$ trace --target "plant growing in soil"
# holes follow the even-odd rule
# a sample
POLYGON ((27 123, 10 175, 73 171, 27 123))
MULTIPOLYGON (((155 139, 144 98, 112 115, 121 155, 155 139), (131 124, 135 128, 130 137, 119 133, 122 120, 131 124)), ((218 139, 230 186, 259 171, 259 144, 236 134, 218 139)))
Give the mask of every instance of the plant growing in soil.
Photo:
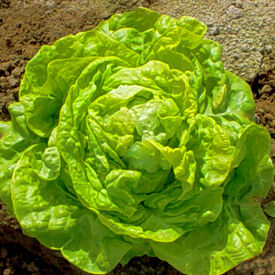
POLYGON ((221 46, 215 42, 203 38, 206 28, 204 24, 193 18, 186 16, 176 19, 140 7, 134 11, 123 14, 116 14, 91 31, 68 36, 59 40, 53 46, 44 46, 28 64, 20 89, 20 101, 9 106, 11 122, 1 122, 0 159, 0 197, 19 221, 25 234, 36 238, 43 244, 51 248, 60 250, 66 259, 80 268, 91 273, 103 274, 112 270, 119 262, 125 265, 132 257, 146 254, 166 261, 182 272, 189 274, 221 274, 243 261, 261 253, 269 228, 269 223, 260 207, 260 199, 266 196, 272 181, 273 168, 269 157, 270 139, 268 131, 254 123, 254 103, 249 86, 238 77, 224 69, 221 60, 221 46))

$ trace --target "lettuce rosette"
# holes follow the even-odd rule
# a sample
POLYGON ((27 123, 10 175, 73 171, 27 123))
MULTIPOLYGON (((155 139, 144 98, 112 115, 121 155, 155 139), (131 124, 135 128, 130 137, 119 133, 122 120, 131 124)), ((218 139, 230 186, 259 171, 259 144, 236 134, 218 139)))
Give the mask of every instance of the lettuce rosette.
POLYGON ((269 228, 269 222, 260 208, 261 198, 266 197, 272 181, 273 169, 269 156, 270 146, 270 136, 264 128, 254 123, 254 102, 250 88, 242 79, 223 69, 220 44, 203 38, 207 27, 197 20, 188 16, 175 19, 144 8, 140 8, 124 14, 116 14, 90 31, 68 36, 59 40, 51 46, 43 46, 27 66, 20 88, 19 102, 10 105, 11 121, 0 123, 1 138, 0 143, 0 197, 18 220, 25 234, 37 238, 44 246, 60 250, 65 258, 78 267, 90 273, 101 274, 109 272, 119 263, 125 264, 134 256, 149 255, 166 261, 182 272, 188 274, 221 274, 243 261, 261 253, 269 228))

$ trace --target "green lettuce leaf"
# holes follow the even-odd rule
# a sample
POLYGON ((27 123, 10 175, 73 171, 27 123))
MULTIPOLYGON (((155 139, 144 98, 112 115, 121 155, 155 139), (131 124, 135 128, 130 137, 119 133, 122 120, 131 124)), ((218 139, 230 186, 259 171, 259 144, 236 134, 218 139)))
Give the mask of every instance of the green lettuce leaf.
POLYGON ((9 212, 13 215, 13 209, 11 199, 11 194, 10 189, 12 178, 13 171, 22 153, 26 148, 32 144, 40 141, 40 138, 34 135, 27 127, 25 119, 24 109, 21 103, 15 103, 9 106, 9 110, 11 117, 11 122, 0 122, 0 135, 2 136, 0 144, 0 165, 1 169, 0 176, 0 197, 5 203, 9 212))

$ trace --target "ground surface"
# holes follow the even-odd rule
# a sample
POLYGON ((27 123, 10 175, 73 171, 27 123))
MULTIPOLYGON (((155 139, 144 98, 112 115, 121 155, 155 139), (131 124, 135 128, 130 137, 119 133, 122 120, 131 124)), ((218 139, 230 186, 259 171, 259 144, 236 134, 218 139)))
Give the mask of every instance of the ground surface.
MULTIPOLYGON (((274 1, 243 1, 191 0, 187 1, 175 0, 165 1, 143 0, 81 0, 77 1, 47 0, 0 0, 0 120, 9 120, 7 109, 8 104, 18 99, 18 92, 20 81, 24 72, 24 67, 42 45, 52 43, 57 39, 71 33, 88 30, 114 13, 129 10, 141 5, 177 17, 184 14, 194 16, 208 25, 208 36, 222 44, 224 49, 223 56, 225 67, 246 79, 251 85, 257 106, 255 120, 268 129, 272 138, 272 146, 271 157, 275 164, 275 75, 274 32, 273 25, 275 6, 274 1)), ((59 254, 42 246, 35 240, 23 235, 15 219, 8 216, 4 205, 0 203, 0 274, 8 275, 41 274, 83 274, 64 260, 59 254)), ((246 262, 231 270, 227 274, 275 274, 275 223, 273 219, 268 241, 263 252, 259 257, 246 262)), ((130 263, 124 267, 119 266, 110 274, 181 274, 166 263, 154 258, 144 257, 132 259, 130 263)), ((263 205, 275 198, 274 185, 267 199, 263 200, 263 205)))

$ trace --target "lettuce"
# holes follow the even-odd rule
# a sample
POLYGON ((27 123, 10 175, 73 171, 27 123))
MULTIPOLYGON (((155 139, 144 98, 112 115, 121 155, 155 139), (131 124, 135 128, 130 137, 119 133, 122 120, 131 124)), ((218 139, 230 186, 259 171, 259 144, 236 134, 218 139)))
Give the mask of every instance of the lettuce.
POLYGON ((207 27, 197 20, 187 16, 176 19, 142 8, 123 14, 116 14, 92 30, 63 38, 51 46, 44 46, 28 64, 20 89, 20 101, 9 106, 11 122, 0 122, 0 161, 0 197, 19 221, 25 234, 37 238, 43 245, 61 251, 64 257, 80 268, 91 273, 103 274, 112 270, 119 262, 125 265, 132 257, 143 255, 155 256, 169 263, 182 272, 189 274, 221 274, 243 261, 261 253, 269 228, 269 223, 260 207, 260 199, 266 196, 272 182, 273 168, 269 157, 270 137, 267 131, 254 123, 254 102, 250 88, 245 82, 223 68, 220 45, 211 40, 203 39, 207 27))

